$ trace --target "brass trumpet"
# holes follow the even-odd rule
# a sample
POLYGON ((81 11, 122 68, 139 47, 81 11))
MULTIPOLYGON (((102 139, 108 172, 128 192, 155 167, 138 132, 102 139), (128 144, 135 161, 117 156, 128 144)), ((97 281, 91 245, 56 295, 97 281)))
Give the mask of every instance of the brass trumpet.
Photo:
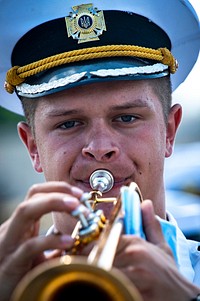
MULTIPOLYGON (((90 213, 87 218, 79 211, 74 211, 73 216, 78 217, 79 220, 72 234, 75 239, 75 243, 71 253, 64 255, 57 259, 53 259, 38 266, 31 271, 24 277, 15 290, 10 301, 59 301, 68 300, 72 295, 74 300, 82 296, 89 301, 97 300, 112 301, 143 301, 139 292, 126 276, 112 266, 119 238, 123 230, 123 217, 121 195, 116 198, 103 198, 102 194, 108 191, 113 187, 114 181, 112 174, 105 170, 96 170, 90 177, 90 185, 93 190, 89 193, 84 194, 81 200, 89 209, 90 213), (102 210, 96 210, 95 205, 100 202, 113 202, 113 210, 109 220, 106 219, 102 210), (75 255, 78 250, 96 239, 96 243, 87 258, 83 256, 75 255)), ((136 189, 137 193, 141 199, 140 191, 136 189)))

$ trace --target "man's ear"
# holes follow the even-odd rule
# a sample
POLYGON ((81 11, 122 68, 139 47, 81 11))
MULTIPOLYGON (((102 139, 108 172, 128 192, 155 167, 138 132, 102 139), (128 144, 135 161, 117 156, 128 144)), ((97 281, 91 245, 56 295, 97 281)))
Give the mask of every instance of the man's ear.
POLYGON ((181 105, 177 104, 173 106, 172 105, 168 118, 167 130, 166 139, 166 147, 165 156, 166 158, 170 156, 172 154, 175 138, 177 131, 178 128, 181 121, 182 115, 182 109, 181 105))
POLYGON ((34 169, 38 172, 40 173, 43 172, 40 162, 40 159, 35 138, 33 134, 29 125, 25 122, 19 122, 17 127, 19 136, 26 147, 28 151, 32 161, 34 169))

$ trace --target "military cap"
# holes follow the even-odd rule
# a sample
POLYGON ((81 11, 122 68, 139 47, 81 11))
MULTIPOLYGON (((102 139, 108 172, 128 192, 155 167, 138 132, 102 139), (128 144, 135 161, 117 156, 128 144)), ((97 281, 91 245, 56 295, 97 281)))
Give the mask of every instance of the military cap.
POLYGON ((1 32, 0 37, 1 50, 0 55, 0 74, 1 90, 0 105, 19 114, 23 114, 18 96, 24 96, 33 100, 36 98, 70 88, 101 81, 124 80, 132 80, 163 77, 171 74, 172 87, 173 91, 184 81, 192 69, 198 57, 200 46, 200 30, 198 17, 191 3, 186 0, 137 0, 133 1, 127 0, 95 0, 91 1, 85 0, 55 0, 47 1, 21 0, 17 1, 12 0, 1 2, 0 19, 1 32))

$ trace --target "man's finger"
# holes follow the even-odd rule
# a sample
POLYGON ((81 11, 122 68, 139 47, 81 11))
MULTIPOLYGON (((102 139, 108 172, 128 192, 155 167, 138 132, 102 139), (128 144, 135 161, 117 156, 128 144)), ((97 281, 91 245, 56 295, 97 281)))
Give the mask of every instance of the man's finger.
POLYGON ((144 231, 146 235, 147 240, 152 243, 157 245, 158 244, 164 243, 165 241, 164 237, 162 233, 162 229, 159 220, 156 218, 152 202, 149 200, 144 200, 141 205, 143 221, 143 225, 144 231))

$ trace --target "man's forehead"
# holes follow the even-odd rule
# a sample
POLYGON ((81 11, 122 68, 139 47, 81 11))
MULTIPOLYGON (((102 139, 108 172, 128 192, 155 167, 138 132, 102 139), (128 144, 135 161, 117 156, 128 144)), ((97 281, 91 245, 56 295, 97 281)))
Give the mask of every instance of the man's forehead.
POLYGON ((39 98, 38 104, 45 109, 48 114, 59 115, 63 114, 64 110, 68 114, 75 114, 79 113, 84 110, 86 112, 90 110, 91 106, 84 105, 91 102, 92 107, 98 106, 105 101, 104 104, 106 110, 109 110, 109 108, 116 110, 127 109, 133 107, 141 107, 148 106, 149 101, 152 97, 156 98, 157 96, 153 87, 151 83, 152 80, 139 81, 130 81, 118 81, 104 82, 94 83, 61 91, 57 93, 47 95, 39 98))

